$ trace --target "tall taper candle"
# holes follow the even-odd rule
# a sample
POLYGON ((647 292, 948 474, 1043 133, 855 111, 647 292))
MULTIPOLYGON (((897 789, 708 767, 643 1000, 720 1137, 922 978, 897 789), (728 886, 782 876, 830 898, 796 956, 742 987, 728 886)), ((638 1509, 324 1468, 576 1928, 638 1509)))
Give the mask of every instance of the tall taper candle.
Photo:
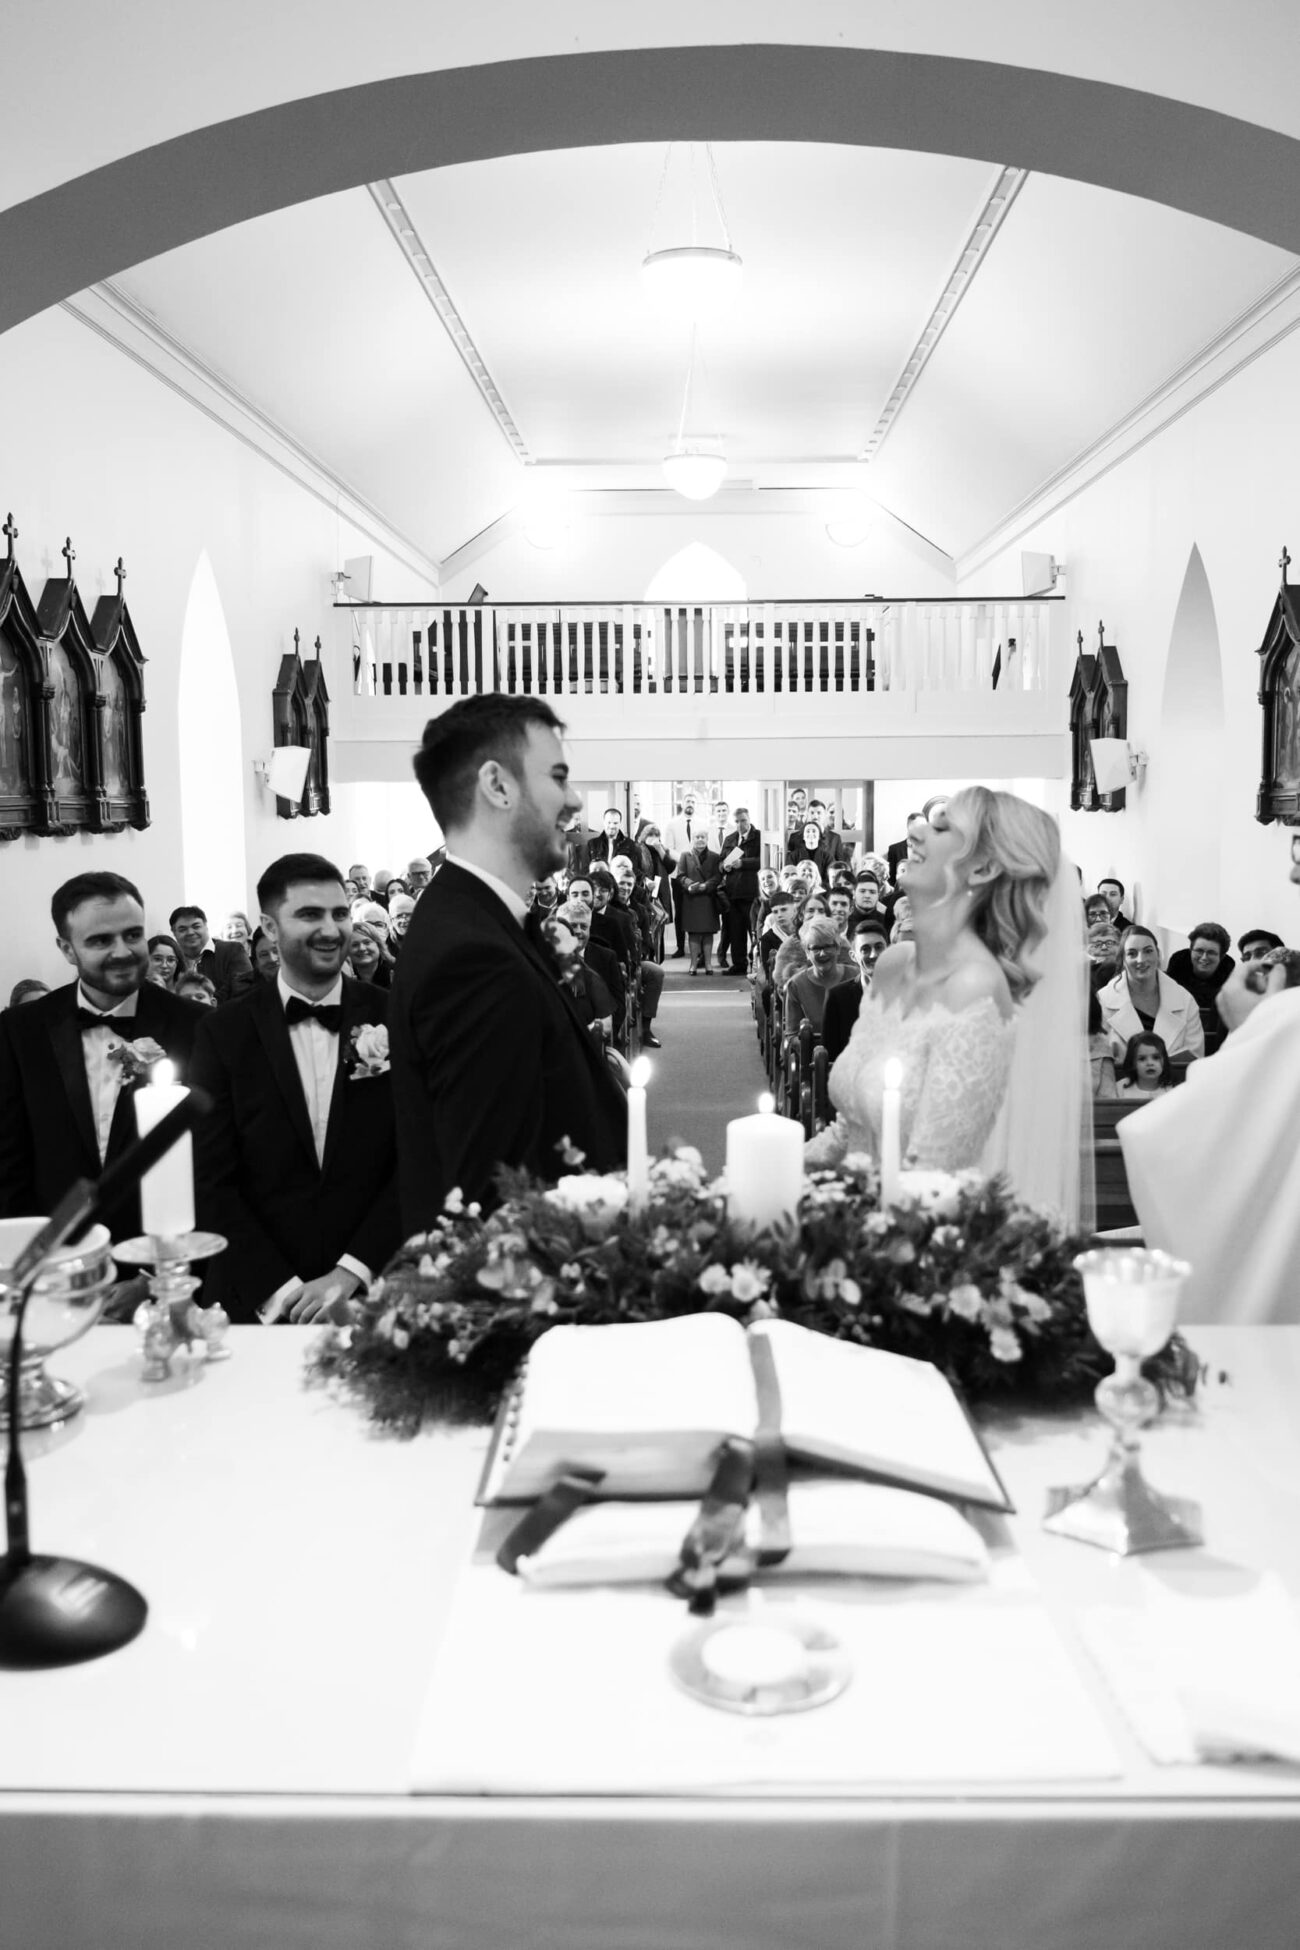
MULTIPOLYGON (((143 1232, 154 1237, 175 1238, 194 1230, 195 1220, 191 1135, 187 1131, 151 1170, 145 1173, 141 1185, 141 1215, 143 1232)), ((174 1067, 168 1060, 155 1063, 149 1084, 136 1090, 135 1098, 138 1135, 145 1136, 188 1095, 186 1089, 174 1081, 174 1067)))
POLYGON ((628 1140, 627 1145, 629 1210, 634 1216, 644 1210, 648 1200, 647 1085, 653 1068, 648 1058, 640 1055, 631 1066, 631 1080, 628 1092, 628 1140))
POLYGON ((901 1161, 901 1137, 900 1126, 903 1065, 900 1059, 892 1058, 884 1064, 884 1087, 882 1099, 881 1144, 880 1158, 882 1209, 889 1210, 897 1203, 900 1195, 901 1161))
POLYGON ((760 1100, 760 1114, 732 1121, 727 1125, 726 1164, 729 1215, 733 1223, 768 1229, 794 1217, 802 1191, 804 1139, 803 1127, 792 1119, 774 1115, 774 1100, 766 1092, 760 1100))

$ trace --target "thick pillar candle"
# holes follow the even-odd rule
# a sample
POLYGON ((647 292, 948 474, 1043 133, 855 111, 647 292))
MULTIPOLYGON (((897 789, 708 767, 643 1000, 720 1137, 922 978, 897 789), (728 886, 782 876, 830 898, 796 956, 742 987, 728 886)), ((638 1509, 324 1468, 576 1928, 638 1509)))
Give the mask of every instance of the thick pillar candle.
POLYGON ((631 1066, 631 1080, 628 1092, 628 1130, 627 1155, 629 1210, 633 1216, 643 1211, 648 1201, 649 1183, 647 1128, 647 1086, 652 1068, 648 1058, 641 1056, 631 1066))
POLYGON ((760 1100, 760 1114, 731 1121, 727 1127, 726 1164, 729 1215, 733 1223, 765 1229, 792 1219, 797 1210, 803 1183, 804 1131, 797 1121, 775 1115, 773 1098, 765 1094, 760 1100))
MULTIPOLYGON (((146 1235, 162 1238, 175 1238, 194 1230, 195 1221, 191 1135, 187 1131, 143 1178, 141 1185, 142 1228, 146 1235)), ((134 1092, 138 1134, 144 1137, 189 1094, 185 1088, 174 1081, 173 1064, 163 1060, 153 1067, 150 1083, 134 1092)))
POLYGON ((899 1201, 901 1188, 901 1089, 904 1067, 899 1059, 891 1058, 884 1064, 884 1087, 882 1099, 881 1140, 880 1160, 882 1209, 889 1210, 899 1201))

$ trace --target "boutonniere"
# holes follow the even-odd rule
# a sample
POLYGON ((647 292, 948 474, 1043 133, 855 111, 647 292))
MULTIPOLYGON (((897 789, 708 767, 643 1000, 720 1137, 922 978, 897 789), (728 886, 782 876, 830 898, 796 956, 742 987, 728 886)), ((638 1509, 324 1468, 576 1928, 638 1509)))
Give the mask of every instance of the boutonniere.
POLYGON ((388 1029, 385 1023, 355 1025, 351 1030, 347 1055, 347 1076, 349 1081, 382 1075, 390 1071, 390 1054, 388 1029))
POLYGON ((108 1060, 119 1066, 124 1084, 147 1081, 153 1065, 166 1059, 166 1053, 154 1038, 145 1037, 134 1041, 127 1041, 111 1044, 107 1052, 108 1060))

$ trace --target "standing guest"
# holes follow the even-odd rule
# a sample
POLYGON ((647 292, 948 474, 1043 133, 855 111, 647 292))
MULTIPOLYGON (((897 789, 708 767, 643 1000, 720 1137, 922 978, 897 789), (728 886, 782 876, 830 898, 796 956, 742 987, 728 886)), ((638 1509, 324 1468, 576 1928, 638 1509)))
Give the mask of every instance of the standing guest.
MULTIPOLYGON (((95 872, 78 875, 55 891, 52 915, 58 949, 77 979, 27 1006, 0 1014, 0 1217, 50 1213, 77 1178, 95 1178, 133 1142, 137 1134, 131 1098, 149 1057, 147 1048, 133 1061, 129 1046, 146 1045, 165 1054, 185 1074, 201 1010, 147 981, 148 954, 142 897, 133 883, 114 873, 95 872)), ((115 1238, 125 1239, 141 1232, 138 1189, 131 1189, 100 1217, 115 1238)))
POLYGON ((356 983, 342 973, 352 927, 339 869, 318 855, 293 853, 274 862, 257 883, 262 929, 280 952, 279 975, 204 1020, 195 1042, 194 1079, 212 1097, 213 1110, 195 1129, 197 1222, 226 1236, 228 1248, 209 1265, 204 1296, 221 1301, 233 1320, 312 1320, 366 1289, 400 1242, 396 1189, 396 1152, 385 1026, 390 998, 372 984, 356 983))
POLYGON ((1122 940, 1121 970, 1114 980, 1098 990, 1104 1025, 1116 1056, 1122 1056, 1130 1038, 1141 1030, 1161 1035, 1172 1059, 1185 1063, 1204 1056, 1204 1040, 1199 1009, 1193 996, 1159 969, 1158 941, 1150 929, 1137 925, 1129 927, 1122 940))
POLYGON ((1124 883, 1115 877, 1107 877, 1099 880, 1097 891, 1105 898, 1110 909, 1112 923, 1121 933, 1132 925, 1132 918, 1122 911, 1125 894, 1124 883))
POLYGON ((786 833, 787 843, 792 836, 802 831, 808 817, 808 793, 806 788, 799 784, 788 788, 786 802, 786 833))
POLYGON ((183 970, 204 975, 214 984, 220 1003, 227 1001, 253 988, 255 979, 248 953, 243 944, 212 940, 204 911, 197 906, 189 905, 174 909, 169 918, 169 928, 181 951, 183 970))
POLYGON ((600 862, 610 866, 616 857, 625 857, 633 861, 633 850, 632 843, 623 829, 621 815, 616 808, 608 808, 602 817, 602 831, 591 839, 588 849, 588 867, 600 862))
POLYGON ((361 891, 356 881, 349 876, 343 880, 344 891, 349 902, 350 909, 358 904, 362 897, 361 891))
POLYGON ((814 820, 809 819, 802 831, 792 836, 786 848, 786 864, 799 865, 810 863, 815 867, 819 884, 824 884, 832 857, 821 829, 814 820))
POLYGON ((186 1000, 202 1007, 218 1007, 218 1000, 214 984, 205 976, 192 972, 183 972, 174 983, 174 993, 186 1000))
POLYGON ((369 922, 357 920, 352 923, 351 938, 347 955, 350 974, 357 981, 387 991, 391 986, 393 978, 392 967, 383 956, 381 939, 377 930, 369 922))
POLYGON ((394 877, 388 868, 379 868, 374 875, 371 888, 372 899, 387 910, 390 887, 394 877))
POLYGON ((1122 1060, 1117 1066, 1116 1096, 1121 1100, 1145 1100, 1169 1091, 1174 1081, 1168 1050, 1162 1038, 1154 1033, 1140 1032, 1129 1039, 1122 1060))
POLYGON ((280 963, 278 948, 275 942, 259 924, 252 939, 252 959, 256 975, 260 981, 274 982, 278 976, 280 963))
POLYGON ((747 807, 736 806, 733 829, 724 835, 721 848, 723 876, 722 888, 727 904, 723 925, 723 943, 729 958, 730 972, 735 975, 747 975, 752 912, 758 895, 761 848, 761 833, 751 822, 747 807))
POLYGON ((394 962, 399 958, 407 936, 416 901, 407 892, 395 892, 390 895, 389 908, 390 933, 389 946, 394 962))
POLYGON ((591 1171, 612 1171, 626 1160, 626 1110, 623 1098, 539 945, 525 931, 528 888, 565 866, 567 830, 580 805, 561 740, 562 724, 544 700, 491 693, 460 700, 426 725, 415 773, 447 842, 447 861, 417 906, 397 972, 391 1017, 402 1217, 406 1233, 429 1228, 453 1187, 469 1201, 495 1200, 494 1176, 502 1165, 522 1167, 551 1182, 570 1168, 562 1151, 580 1150, 591 1171))
POLYGON ((369 898, 372 884, 370 870, 363 863, 356 863, 349 867, 348 876, 356 885, 360 896, 369 898))
POLYGON ((662 910, 662 918, 656 922, 654 958, 661 963, 664 958, 664 935, 667 918, 673 911, 673 877, 676 867, 675 856, 670 856, 664 842, 660 828, 652 822, 642 821, 635 843, 641 855, 641 869, 651 896, 662 910))
POLYGON ((407 865, 406 878, 409 890, 414 900, 418 901, 421 895, 430 886, 433 876, 433 868, 431 860, 425 856, 416 856, 407 865))
POLYGON ((163 988, 173 988, 177 977, 182 968, 182 958, 179 946, 171 935, 157 934, 150 937, 148 943, 148 971, 146 979, 163 988))
POLYGON ((590 847, 593 836, 580 813, 566 832, 566 860, 564 869, 566 876, 585 875, 590 864, 590 847))
POLYGON ((630 915, 636 927, 640 980, 641 1040, 646 1047, 657 1048, 662 1046, 654 1028, 664 984, 664 970, 653 955, 654 923, 648 900, 644 894, 637 891, 635 870, 631 861, 624 856, 616 856, 610 869, 614 883, 614 903, 630 915))
POLYGON ((825 802, 819 799, 810 799, 808 806, 807 820, 817 824, 822 836, 822 844, 829 863, 837 863, 845 858, 844 843, 835 828, 834 817, 825 802))
POLYGON ((695 831, 692 846, 679 857, 678 871, 683 890, 683 924, 691 949, 690 975, 712 973, 712 946, 718 923, 717 893, 721 883, 721 863, 718 854, 710 850, 707 826, 700 825, 695 831))
POLYGON ((1229 952, 1230 940, 1227 930, 1217 922, 1198 923, 1191 931, 1188 948, 1171 954, 1166 966, 1167 974, 1195 997, 1201 1016, 1206 1055, 1214 1054, 1228 1033, 1217 1011, 1217 996, 1237 965, 1229 952))
POLYGON ((228 942, 232 942, 247 947, 250 941, 252 930, 247 916, 240 911, 232 911, 226 918, 223 930, 223 938, 228 942))
POLYGON ((35 1001, 51 992, 48 985, 36 978, 23 978, 16 983, 11 991, 8 1006, 12 1008, 35 1001))
POLYGON ((392 898, 398 894, 409 895, 410 889, 406 880, 403 876, 395 874, 389 877, 385 890, 386 902, 390 914, 392 898))
POLYGON ((674 958, 681 958, 685 953, 685 931, 683 921, 685 891, 680 875, 679 864, 682 855, 693 847, 695 834, 701 823, 697 810, 697 801, 694 793, 687 793, 683 798, 681 811, 666 823, 663 836, 665 845, 673 862, 673 906, 676 944, 673 952, 674 958))
POLYGON ((864 919, 852 925, 849 940, 858 980, 837 983, 827 992, 823 1016, 822 1037, 829 1063, 833 1063, 847 1045, 858 1016, 863 996, 871 985, 876 963, 888 944, 885 929, 880 921, 864 919))
POLYGON ((1243 965, 1262 960, 1275 950, 1282 949, 1284 945, 1280 937, 1271 931, 1263 929, 1251 929, 1239 937, 1238 946, 1240 958, 1243 965))
POLYGON ((909 846, 918 847, 923 838, 927 822, 923 813, 914 811, 906 816, 905 829, 907 837, 902 840, 891 843, 886 850, 887 871, 892 887, 898 889, 900 869, 908 857, 909 846))

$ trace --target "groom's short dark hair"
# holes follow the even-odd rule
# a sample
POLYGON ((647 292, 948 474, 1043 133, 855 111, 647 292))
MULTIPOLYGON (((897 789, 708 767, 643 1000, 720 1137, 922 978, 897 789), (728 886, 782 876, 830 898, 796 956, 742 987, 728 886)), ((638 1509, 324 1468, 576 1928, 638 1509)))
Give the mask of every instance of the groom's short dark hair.
POLYGON ((443 833, 465 826, 472 811, 477 770, 486 760, 495 759, 517 778, 528 730, 534 725, 560 732, 566 728, 546 702, 530 697, 493 693, 462 699, 426 724, 420 749, 412 760, 416 778, 443 833))

